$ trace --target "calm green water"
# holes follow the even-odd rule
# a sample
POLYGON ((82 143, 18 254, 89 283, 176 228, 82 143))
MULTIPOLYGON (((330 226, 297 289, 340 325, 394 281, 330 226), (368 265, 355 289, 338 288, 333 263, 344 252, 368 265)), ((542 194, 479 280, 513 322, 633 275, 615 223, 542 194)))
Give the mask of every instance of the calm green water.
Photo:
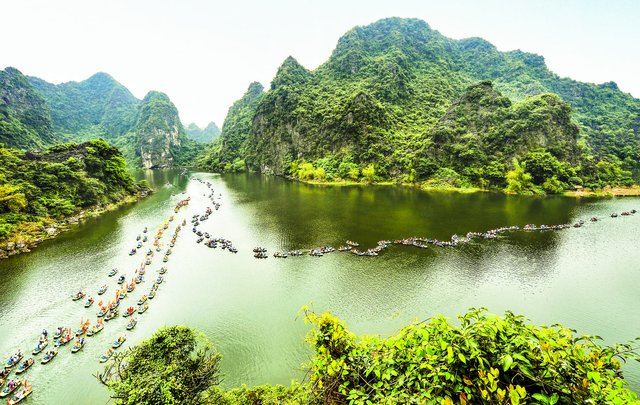
MULTIPOLYGON (((581 200, 558 197, 539 198, 481 194, 428 193, 400 187, 326 187, 295 184, 278 179, 247 175, 180 174, 175 171, 154 171, 143 175, 158 191, 145 201, 88 221, 28 254, 0 262, 0 358, 3 362, 17 348, 29 353, 43 327, 52 332, 57 325, 76 328, 83 317, 94 321, 96 308, 83 309, 83 301, 73 302, 68 297, 77 290, 89 290, 95 298, 98 287, 108 282, 112 295, 117 281, 106 274, 114 266, 131 276, 143 253, 127 256, 145 225, 153 231, 171 215, 176 202, 190 194, 192 203, 176 215, 177 221, 203 211, 209 204, 207 187, 194 179, 210 180, 223 206, 199 227, 213 236, 231 239, 240 252, 236 255, 194 243, 196 237, 187 226, 173 250, 164 284, 133 332, 125 331, 126 319, 119 318, 106 324, 105 330, 89 340, 83 352, 71 355, 69 346, 63 347, 56 359, 46 366, 35 364, 27 373, 35 388, 29 403, 64 404, 108 404, 108 394, 91 375, 101 368, 97 359, 122 332, 128 334, 127 344, 135 344, 163 325, 186 324, 203 332, 223 354, 224 385, 286 383, 300 375, 300 366, 311 355, 303 340, 307 329, 297 314, 301 306, 308 303, 317 311, 329 311, 346 320, 351 329, 359 333, 391 334, 410 321, 442 313, 452 317, 470 307, 484 306, 499 314, 508 309, 527 315, 534 323, 563 323, 586 333, 601 335, 610 342, 624 341, 640 335, 640 215, 610 219, 608 213, 640 208, 640 199, 581 200), (514 233, 493 241, 478 241, 456 248, 422 249, 394 246, 375 259, 336 252, 322 257, 255 260, 250 250, 257 245, 268 247, 269 251, 342 244, 346 239, 359 241, 363 247, 373 247, 378 240, 417 236, 447 239, 452 235, 510 225, 566 223, 598 215, 607 219, 559 232, 514 233)), ((162 264, 158 254, 146 275, 147 281, 123 302, 125 307, 149 290, 153 274, 162 264)), ((640 367, 630 364, 625 373, 635 390, 640 392, 640 367)))

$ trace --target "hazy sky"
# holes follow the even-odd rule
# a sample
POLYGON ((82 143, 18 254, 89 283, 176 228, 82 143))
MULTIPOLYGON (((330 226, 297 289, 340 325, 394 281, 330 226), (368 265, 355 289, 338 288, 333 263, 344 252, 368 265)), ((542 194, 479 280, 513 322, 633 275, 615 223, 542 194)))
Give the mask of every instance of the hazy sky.
POLYGON ((37 76, 51 82, 80 81, 99 71, 107 72, 141 98, 151 89, 166 92, 177 106, 184 124, 194 121, 202 127, 213 119, 220 127, 230 105, 244 93, 251 81, 259 81, 267 87, 281 62, 290 54, 309 69, 314 69, 328 58, 340 36, 354 26, 368 24, 381 18, 394 16, 419 18, 428 22, 431 27, 452 38, 483 37, 502 50, 518 49, 543 55, 552 71, 578 80, 598 83, 615 80, 623 91, 640 98, 640 0, 520 0, 444 0, 438 1, 416 0, 240 0, 218 1, 190 0, 2 0, 0 11, 0 68, 13 65, 25 74, 37 76))

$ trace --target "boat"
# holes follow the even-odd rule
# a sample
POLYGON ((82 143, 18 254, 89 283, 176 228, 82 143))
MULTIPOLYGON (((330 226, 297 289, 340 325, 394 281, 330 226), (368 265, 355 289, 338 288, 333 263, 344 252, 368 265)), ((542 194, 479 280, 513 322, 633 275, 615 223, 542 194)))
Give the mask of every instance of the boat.
POLYGON ((101 318, 101 317, 105 316, 108 310, 106 306, 105 308, 104 305, 97 314, 97 316, 101 318))
POLYGON ((143 231, 143 233, 147 233, 148 229, 146 226, 143 231))
POLYGON ((76 331, 75 336, 77 337, 82 335, 86 333, 88 329, 88 322, 87 320, 87 324, 80 325, 82 326, 76 331))
POLYGON ((143 282, 143 275, 142 273, 135 278, 135 283, 139 283, 143 282))
POLYGON ((43 340, 41 339, 38 343, 37 345, 32 352, 33 355, 36 355, 43 351, 44 349, 48 344, 48 340, 46 338, 43 340))
POLYGON ((142 314, 147 311, 149 306, 146 303, 144 304, 138 308, 138 313, 141 314, 142 314))
POLYGON ((137 246, 137 250, 138 249, 142 248, 142 242, 138 242, 137 246))
POLYGON ((161 267, 159 270, 159 274, 165 274, 167 272, 167 268, 165 267, 161 267))
POLYGON ((21 374, 25 372, 34 364, 34 360, 33 358, 29 358, 22 363, 16 371, 16 374, 21 374))
POLYGON ((61 346, 65 345, 73 339, 73 337, 69 334, 71 333, 67 333, 67 334, 63 336, 56 342, 56 346, 61 346))
POLYGON ((163 262, 168 262, 169 258, 166 254, 163 259, 163 262))
POLYGON ((72 296, 72 300, 75 301, 79 300, 85 297, 86 294, 83 292, 81 291, 72 296))
MULTIPOLYGON (((125 298, 126 296, 126 292, 127 294, 126 290, 121 290, 118 295, 118 299, 120 300, 125 298)), ((119 303, 119 301, 115 301, 118 303, 119 303)))
POLYGON ((17 404, 30 395, 33 390, 33 387, 30 383, 27 387, 26 384, 26 380, 25 383, 25 387, 15 395, 14 396, 13 398, 8 401, 8 405, 13 405, 17 404))
POLYGON ((58 328, 53 336, 54 340, 60 338, 64 332, 64 328, 60 327, 58 327, 58 328))
POLYGON ((18 352, 11 356, 9 360, 7 362, 5 366, 5 368, 9 369, 16 365, 24 356, 21 351, 18 351, 18 352))
POLYGON ((106 284, 104 285, 99 289, 98 294, 98 295, 102 295, 107 291, 108 287, 106 284))
POLYGON ((149 257, 148 257, 145 262, 145 265, 150 265, 152 262, 151 258, 149 257))
POLYGON ((115 309, 111 309, 105 316, 105 321, 109 321, 115 318, 118 314, 118 310, 114 308, 115 309))
POLYGON ((160 285, 156 282, 154 282, 154 284, 152 286, 152 291, 155 290, 157 290, 159 286, 160 285))
POLYGON ((89 308, 94 302, 94 300, 91 296, 85 303, 85 308, 89 308))
POLYGON ((123 317, 128 317, 134 314, 136 311, 134 307, 129 307, 125 312, 123 315, 123 317))
POLYGON ((133 292, 133 291, 135 288, 135 282, 132 283, 127 286, 127 293, 133 292))
POLYGON ((157 291, 152 289, 148 295, 148 297, 149 299, 153 299, 155 296, 156 292, 157 291))
POLYGON ((41 361, 41 364, 46 364, 50 362, 58 353, 58 350, 54 348, 53 350, 47 351, 41 361))
POLYGON ((81 350, 82 350, 86 343, 86 342, 85 338, 79 338, 74 345, 71 350, 72 353, 75 353, 81 350))
POLYGON ((123 343, 125 342, 126 338, 124 335, 122 335, 113 343, 112 348, 115 349, 116 349, 122 346, 123 343))
POLYGON ((0 398, 4 398, 12 393, 22 385, 24 381, 21 377, 20 379, 14 381, 14 380, 9 381, 7 385, 4 390, 0 393, 0 398))
POLYGON ((115 351, 111 348, 107 350, 107 352, 101 356, 100 361, 100 363, 104 363, 110 359, 114 352, 115 351))
POLYGON ((97 325, 87 331, 87 336, 92 336, 98 333, 104 329, 104 326, 101 320, 99 320, 97 325))
POLYGON ((148 297, 147 295, 144 295, 139 299, 138 304, 138 305, 142 305, 147 301, 148 297))
POLYGON ((137 250, 135 249, 137 248, 132 248, 130 252, 129 253, 130 256, 135 255, 137 250))
POLYGON ((113 268, 108 274, 109 277, 113 277, 114 275, 118 273, 118 269, 117 268, 113 268))
POLYGON ((157 284, 161 284, 163 281, 163 276, 158 276, 155 282, 157 284))
POLYGON ((123 284, 125 282, 126 278, 126 276, 125 275, 121 275, 119 278, 117 283, 119 284, 123 284))
POLYGON ((140 241, 141 237, 141 235, 137 235, 136 240, 136 241, 140 241))
POLYGON ((149 241, 148 240, 148 238, 146 235, 144 236, 142 241, 145 242, 149 241))
POLYGON ((127 330, 131 330, 136 326, 137 322, 138 321, 134 318, 133 317, 126 327, 127 330))

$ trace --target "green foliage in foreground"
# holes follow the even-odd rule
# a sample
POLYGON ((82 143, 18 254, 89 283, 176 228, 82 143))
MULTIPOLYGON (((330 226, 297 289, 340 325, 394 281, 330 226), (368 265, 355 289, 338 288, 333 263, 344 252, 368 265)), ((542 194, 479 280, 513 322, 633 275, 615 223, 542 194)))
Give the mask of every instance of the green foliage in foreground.
POLYGON ((149 339, 127 352, 120 352, 113 356, 108 366, 96 376, 100 381, 113 391, 117 404, 202 404, 203 395, 210 387, 219 385, 219 367, 220 355, 215 352, 207 341, 197 335, 195 331, 183 326, 160 329, 149 339))
POLYGON ((627 388, 621 372, 621 361, 640 360, 639 348, 626 344, 611 347, 598 344, 599 336, 575 336, 575 331, 559 325, 549 327, 527 324, 524 318, 508 312, 502 317, 489 314, 483 309, 473 309, 459 318, 458 326, 441 316, 407 326, 396 335, 386 338, 366 336, 359 338, 347 330, 343 322, 329 314, 319 315, 305 310, 305 320, 314 326, 307 337, 316 355, 307 366, 309 380, 302 383, 294 382, 291 387, 265 385, 251 388, 244 386, 227 390, 218 387, 218 364, 220 357, 207 343, 186 327, 163 328, 151 338, 124 355, 118 355, 99 377, 114 393, 118 404, 168 404, 181 403, 230 404, 387 404, 410 403, 441 404, 558 404, 599 403, 618 404, 639 403, 637 395, 627 388))
POLYGON ((59 219, 72 214, 81 209, 97 205, 118 202, 134 194, 139 188, 127 170, 125 162, 119 151, 102 140, 96 140, 77 145, 73 144, 57 145, 42 153, 25 152, 0 146, 0 241, 16 231, 24 231, 29 228, 28 224, 36 225, 45 219, 59 219))

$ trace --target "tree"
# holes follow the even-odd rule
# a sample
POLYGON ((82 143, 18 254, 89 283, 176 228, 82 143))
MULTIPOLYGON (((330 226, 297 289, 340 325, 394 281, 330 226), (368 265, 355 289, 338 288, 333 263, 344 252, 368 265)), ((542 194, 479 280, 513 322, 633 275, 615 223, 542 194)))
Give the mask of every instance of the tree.
POLYGON ((152 337, 126 352, 114 355, 104 370, 96 375, 99 381, 110 389, 117 404, 201 404, 203 394, 210 388, 219 384, 219 364, 221 356, 215 351, 207 340, 188 327, 176 326, 158 330, 152 337))
POLYGON ((375 168, 373 164, 370 164, 363 169, 362 170, 362 174, 368 183, 372 183, 374 181, 375 177, 375 168))
POLYGON ((527 173, 522 165, 514 158, 513 163, 514 169, 509 171, 506 176, 507 184, 506 191, 512 193, 520 194, 529 193, 534 190, 534 186, 532 182, 532 178, 531 174, 527 173))

